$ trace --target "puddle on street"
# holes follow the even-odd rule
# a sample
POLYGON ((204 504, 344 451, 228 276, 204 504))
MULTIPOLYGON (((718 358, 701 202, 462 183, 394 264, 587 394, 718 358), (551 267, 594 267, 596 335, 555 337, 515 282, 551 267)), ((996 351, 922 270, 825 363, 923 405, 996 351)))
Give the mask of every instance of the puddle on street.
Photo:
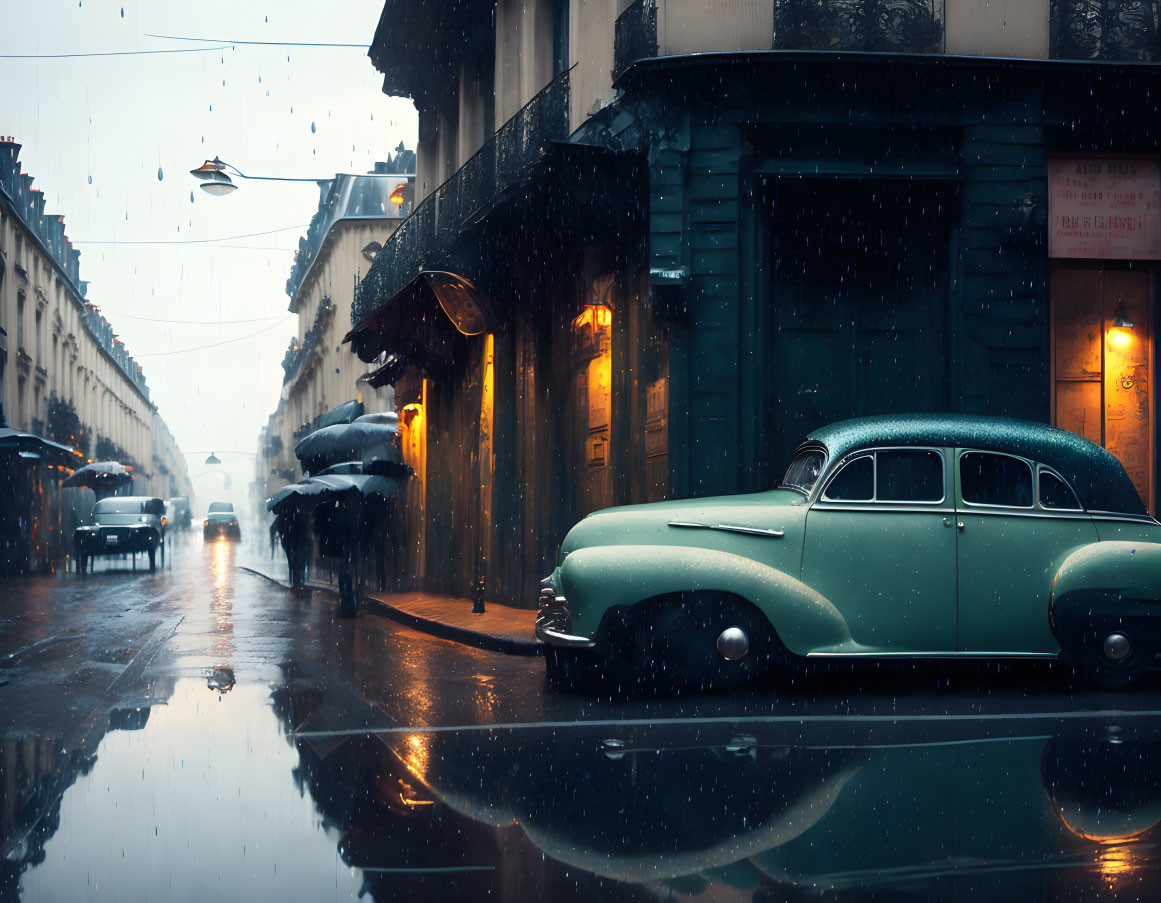
POLYGON ((294 775, 300 759, 271 706, 268 685, 233 684, 233 676, 210 671, 207 678, 179 679, 168 704, 140 710, 116 710, 87 772, 62 794, 58 828, 45 844, 43 859, 22 875, 22 901, 101 900, 346 900, 358 898, 363 876, 342 862, 335 832, 326 828, 310 796, 301 792, 294 775))

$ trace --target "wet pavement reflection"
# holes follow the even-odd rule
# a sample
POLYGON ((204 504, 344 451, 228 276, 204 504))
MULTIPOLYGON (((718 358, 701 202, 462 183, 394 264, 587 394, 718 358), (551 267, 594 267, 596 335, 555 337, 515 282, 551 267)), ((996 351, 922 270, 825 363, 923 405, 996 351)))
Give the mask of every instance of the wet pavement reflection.
POLYGON ((1152 900, 1161 896, 1157 870, 1161 807, 1161 697, 1154 683, 1133 694, 1079 691, 1050 669, 927 675, 844 672, 745 695, 613 700, 547 691, 541 660, 491 654, 420 634, 380 617, 340 620, 327 593, 288 590, 238 568, 261 552, 243 545, 185 541, 157 574, 110 571, 81 580, 70 574, 20 581, 0 624, 0 900, 328 900, 371 899, 814 900, 1152 900))

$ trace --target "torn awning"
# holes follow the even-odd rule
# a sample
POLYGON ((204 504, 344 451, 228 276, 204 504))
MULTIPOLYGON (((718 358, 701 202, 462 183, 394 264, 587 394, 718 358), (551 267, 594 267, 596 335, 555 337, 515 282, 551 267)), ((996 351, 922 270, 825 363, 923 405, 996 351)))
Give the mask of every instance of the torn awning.
POLYGON ((348 333, 342 341, 351 343, 354 352, 365 362, 373 361, 384 352, 420 362, 449 359, 459 336, 475 336, 493 329, 495 320, 485 299, 470 280, 451 272, 430 270, 421 272, 348 333))

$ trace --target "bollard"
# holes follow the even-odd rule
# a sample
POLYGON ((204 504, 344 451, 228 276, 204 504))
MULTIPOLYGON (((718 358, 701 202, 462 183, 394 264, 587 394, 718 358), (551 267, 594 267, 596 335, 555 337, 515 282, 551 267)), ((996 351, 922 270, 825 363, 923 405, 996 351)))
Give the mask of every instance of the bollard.
POLYGON ((485 578, 481 575, 473 582, 471 593, 473 605, 472 609, 472 613, 481 614, 485 613, 485 603, 484 599, 485 593, 485 578))

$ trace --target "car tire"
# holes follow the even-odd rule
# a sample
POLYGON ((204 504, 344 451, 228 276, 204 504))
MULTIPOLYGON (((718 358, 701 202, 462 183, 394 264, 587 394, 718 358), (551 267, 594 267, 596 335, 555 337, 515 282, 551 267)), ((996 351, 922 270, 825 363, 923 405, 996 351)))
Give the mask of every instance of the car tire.
POLYGON ((784 647, 766 617, 748 601, 727 593, 699 591, 679 594, 643 604, 636 622, 633 647, 634 678, 641 689, 733 689, 762 681, 786 660, 784 647), (726 658, 718 649, 720 636, 731 628, 740 628, 747 641, 747 649, 736 658, 726 658))
POLYGON ((150 572, 156 572, 156 547, 150 546, 148 550, 149 568, 150 572))
POLYGON ((1126 628, 1118 631, 1127 637, 1130 643, 1130 653, 1119 661, 1112 661, 1103 651, 1103 639, 1107 634, 1103 631, 1092 635, 1081 650, 1073 656, 1074 670, 1084 681, 1104 690, 1121 690, 1139 681, 1147 672, 1155 654, 1152 644, 1138 637, 1137 632, 1126 628))

